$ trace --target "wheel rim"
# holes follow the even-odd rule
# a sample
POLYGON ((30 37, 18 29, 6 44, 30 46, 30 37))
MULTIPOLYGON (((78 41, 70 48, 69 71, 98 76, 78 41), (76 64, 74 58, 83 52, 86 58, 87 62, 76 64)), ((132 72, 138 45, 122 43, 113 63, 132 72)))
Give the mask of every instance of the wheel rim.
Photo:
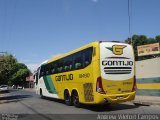
POLYGON ((77 104, 78 102, 78 97, 76 95, 74 98, 74 103, 77 104))
POLYGON ((65 92, 65 101, 67 102, 71 101, 69 99, 69 96, 67 92, 65 92))
POLYGON ((75 93, 73 97, 73 101, 75 106, 79 106, 79 98, 77 93, 75 93))
POLYGON ((65 103, 68 105, 71 105, 72 104, 71 99, 70 95, 69 97, 69 92, 67 91, 65 91, 64 96, 65 103))

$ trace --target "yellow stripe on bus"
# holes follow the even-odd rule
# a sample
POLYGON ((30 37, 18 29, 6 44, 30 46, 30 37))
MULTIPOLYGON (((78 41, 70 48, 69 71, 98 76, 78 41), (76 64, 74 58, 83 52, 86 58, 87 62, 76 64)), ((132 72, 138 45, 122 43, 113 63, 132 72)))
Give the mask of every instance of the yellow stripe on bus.
POLYGON ((147 89, 160 90, 160 83, 148 83, 146 84, 137 84, 137 88, 140 89, 147 89))

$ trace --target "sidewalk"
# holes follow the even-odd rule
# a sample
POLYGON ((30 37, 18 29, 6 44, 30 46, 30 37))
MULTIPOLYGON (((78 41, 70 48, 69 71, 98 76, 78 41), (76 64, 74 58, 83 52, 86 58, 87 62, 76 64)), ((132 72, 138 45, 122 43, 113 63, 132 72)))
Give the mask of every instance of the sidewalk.
POLYGON ((136 95, 135 100, 133 102, 134 104, 145 105, 160 105, 160 97, 156 96, 142 96, 136 95))
POLYGON ((23 90, 29 91, 32 92, 36 92, 36 89, 34 88, 24 88, 23 90))

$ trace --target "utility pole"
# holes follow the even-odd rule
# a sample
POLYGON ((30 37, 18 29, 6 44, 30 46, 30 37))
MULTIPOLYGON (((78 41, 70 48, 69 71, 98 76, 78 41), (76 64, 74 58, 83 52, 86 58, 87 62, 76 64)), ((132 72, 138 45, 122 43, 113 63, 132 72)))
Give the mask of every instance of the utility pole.
POLYGON ((128 0, 128 15, 129 27, 129 36, 131 43, 132 46, 132 39, 131 26, 131 5, 130 7, 131 3, 130 0, 128 0))

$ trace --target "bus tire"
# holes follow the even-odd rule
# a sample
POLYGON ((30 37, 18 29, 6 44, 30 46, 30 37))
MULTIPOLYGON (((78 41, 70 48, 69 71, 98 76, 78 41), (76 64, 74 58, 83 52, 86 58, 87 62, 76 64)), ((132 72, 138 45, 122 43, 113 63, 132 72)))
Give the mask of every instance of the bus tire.
POLYGON ((44 98, 43 93, 41 88, 40 90, 40 94, 41 98, 44 98))
POLYGON ((65 104, 69 106, 73 105, 72 104, 72 100, 70 94, 69 96, 69 91, 67 90, 64 91, 64 96, 65 104))
POLYGON ((78 108, 80 107, 79 96, 77 92, 78 91, 73 91, 72 97, 73 105, 78 108))

